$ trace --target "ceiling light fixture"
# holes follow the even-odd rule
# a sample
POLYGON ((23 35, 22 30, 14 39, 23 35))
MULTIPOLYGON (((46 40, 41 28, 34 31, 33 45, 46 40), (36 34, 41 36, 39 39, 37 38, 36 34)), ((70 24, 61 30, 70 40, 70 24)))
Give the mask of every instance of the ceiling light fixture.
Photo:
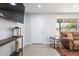
POLYGON ((78 5, 73 5, 73 7, 78 7, 78 5))
POLYGON ((38 8, 41 8, 42 6, 43 5, 38 5, 38 8))
POLYGON ((4 16, 3 13, 0 13, 0 16, 4 16))
POLYGON ((14 6, 17 4, 15 3, 9 3, 14 6))

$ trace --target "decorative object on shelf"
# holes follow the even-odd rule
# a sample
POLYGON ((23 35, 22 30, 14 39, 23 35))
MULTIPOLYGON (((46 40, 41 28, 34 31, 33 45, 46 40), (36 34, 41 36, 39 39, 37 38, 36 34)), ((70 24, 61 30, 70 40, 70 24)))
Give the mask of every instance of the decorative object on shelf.
POLYGON ((13 30, 13 36, 18 37, 16 36, 21 36, 21 28, 17 27, 14 27, 13 30))
POLYGON ((19 45, 20 45, 18 40, 15 40, 16 52, 18 53, 20 50, 19 45))

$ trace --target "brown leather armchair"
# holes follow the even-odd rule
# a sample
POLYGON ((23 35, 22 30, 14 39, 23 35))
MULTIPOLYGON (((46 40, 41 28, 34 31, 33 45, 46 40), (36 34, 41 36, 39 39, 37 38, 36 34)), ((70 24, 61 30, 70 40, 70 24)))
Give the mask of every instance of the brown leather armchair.
POLYGON ((61 39, 61 43, 62 43, 64 47, 68 48, 70 50, 79 50, 79 31, 75 31, 73 32, 62 32, 60 33, 61 39))

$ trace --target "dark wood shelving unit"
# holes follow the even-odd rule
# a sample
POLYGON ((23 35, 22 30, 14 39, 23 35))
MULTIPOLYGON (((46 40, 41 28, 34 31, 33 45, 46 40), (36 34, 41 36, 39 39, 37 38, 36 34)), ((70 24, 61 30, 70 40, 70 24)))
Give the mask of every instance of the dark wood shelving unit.
POLYGON ((23 56, 23 49, 20 49, 19 52, 16 52, 16 51, 11 54, 10 56, 23 56))

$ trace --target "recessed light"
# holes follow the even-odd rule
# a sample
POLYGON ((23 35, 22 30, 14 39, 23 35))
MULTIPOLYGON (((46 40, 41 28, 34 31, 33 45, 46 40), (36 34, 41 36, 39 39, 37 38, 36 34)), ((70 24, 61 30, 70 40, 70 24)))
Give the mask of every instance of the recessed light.
POLYGON ((15 3, 9 3, 14 6, 17 4, 15 3))
POLYGON ((78 5, 73 5, 73 7, 78 7, 78 5))
POLYGON ((43 5, 38 5, 38 8, 41 8, 42 6, 43 5))

